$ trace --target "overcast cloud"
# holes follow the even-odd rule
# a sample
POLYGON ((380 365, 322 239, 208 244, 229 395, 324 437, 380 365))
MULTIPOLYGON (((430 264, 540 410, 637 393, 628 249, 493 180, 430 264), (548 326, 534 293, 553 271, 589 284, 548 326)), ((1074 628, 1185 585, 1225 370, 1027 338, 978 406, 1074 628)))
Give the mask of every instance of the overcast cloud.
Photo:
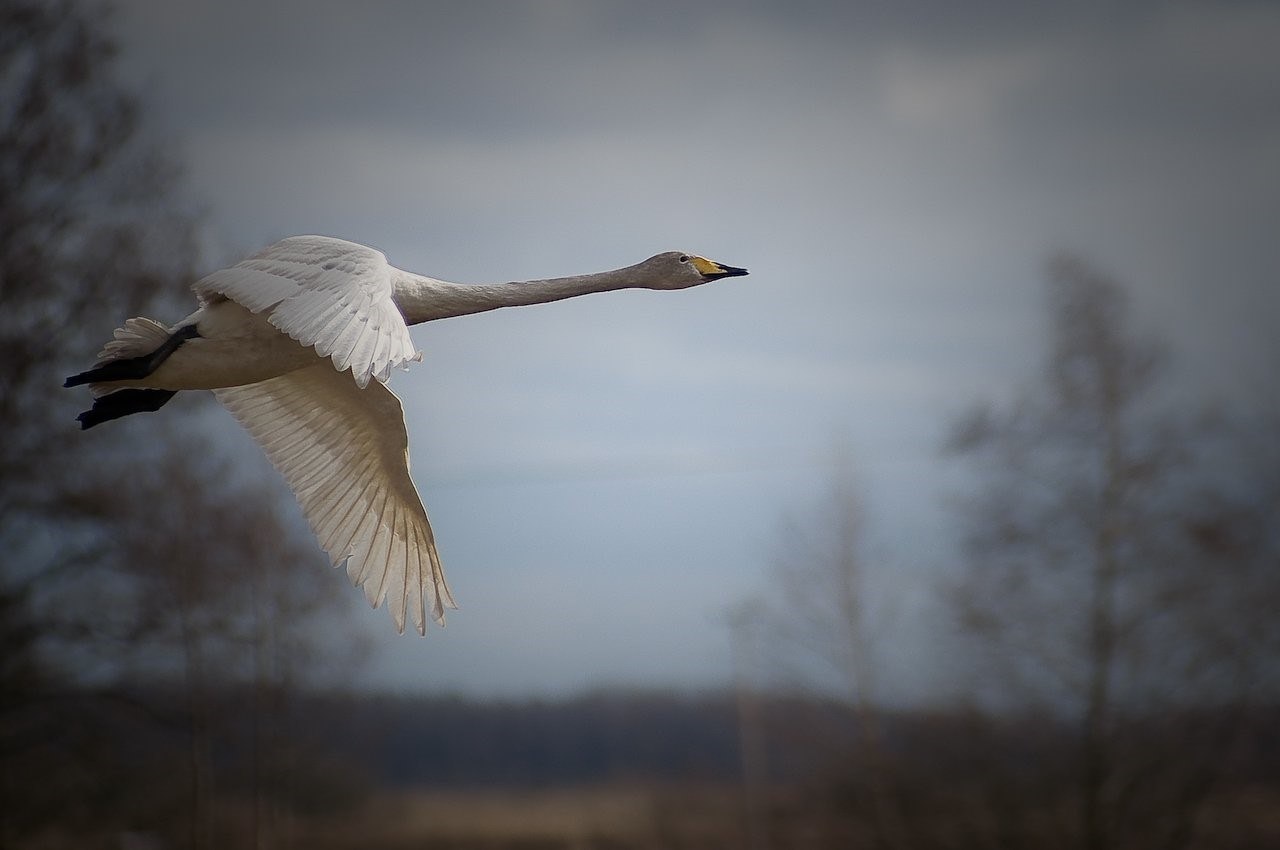
MULTIPOLYGON (((1133 286, 1141 319, 1171 342, 1188 385, 1228 398, 1263 387, 1278 310, 1276 224, 1280 217, 1280 7, 1269 3, 998 4, 828 4, 184 2, 123 0, 116 19, 127 76, 187 168, 193 194, 207 203, 217 263, 294 233, 328 233, 378 246, 397 265, 449 280, 531 279, 618 267, 673 247, 751 268, 752 275, 681 293, 625 292, 441 322, 413 332, 426 361, 392 382, 408 411, 415 476, 429 506, 461 611, 426 639, 395 638, 383 611, 362 618, 378 643, 368 682, 479 693, 561 692, 604 683, 721 685, 730 673, 723 609, 763 586, 781 513, 802 512, 820 495, 832 444, 849 447, 872 509, 885 591, 918 601, 929 575, 946 568, 937 443, 947 419, 977 397, 1005 395, 1040 353, 1042 263, 1053 250, 1074 250, 1133 286)), ((903 697, 929 691, 945 636, 930 613, 911 603, 887 643, 903 697)))

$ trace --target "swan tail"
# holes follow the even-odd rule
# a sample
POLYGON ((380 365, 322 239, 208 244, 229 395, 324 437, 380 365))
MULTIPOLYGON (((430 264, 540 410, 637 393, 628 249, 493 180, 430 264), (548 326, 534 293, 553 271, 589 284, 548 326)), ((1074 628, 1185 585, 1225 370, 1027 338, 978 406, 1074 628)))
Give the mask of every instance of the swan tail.
POLYGON ((95 366, 101 366, 114 360, 127 359, 148 355, 152 353, 166 342, 172 334, 171 330, 157 321, 143 317, 127 319, 123 327, 115 329, 112 340, 107 342, 97 356, 95 366))

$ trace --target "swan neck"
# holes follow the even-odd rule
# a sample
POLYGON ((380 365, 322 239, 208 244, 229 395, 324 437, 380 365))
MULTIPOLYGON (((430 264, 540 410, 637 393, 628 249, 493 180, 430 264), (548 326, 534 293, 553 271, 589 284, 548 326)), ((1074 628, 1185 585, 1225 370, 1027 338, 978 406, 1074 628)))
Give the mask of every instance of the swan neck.
POLYGON ((411 325, 433 320, 488 311, 505 307, 540 304, 593 293, 641 286, 634 266, 600 273, 559 278, 484 284, 459 284, 405 273, 396 283, 395 299, 407 323, 411 325))

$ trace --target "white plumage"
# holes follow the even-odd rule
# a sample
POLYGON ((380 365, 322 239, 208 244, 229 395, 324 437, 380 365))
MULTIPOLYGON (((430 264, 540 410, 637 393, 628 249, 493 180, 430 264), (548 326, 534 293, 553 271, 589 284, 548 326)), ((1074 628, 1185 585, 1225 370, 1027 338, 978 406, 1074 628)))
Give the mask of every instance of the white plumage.
POLYGON ((420 634, 425 630, 425 609, 443 625, 445 607, 457 607, 448 588, 425 509, 409 476, 408 441, 400 400, 384 385, 376 381, 364 389, 326 363, 321 363, 255 384, 215 390, 215 396, 249 432, 291 487, 315 535, 335 566, 346 560, 350 577, 376 608, 385 598, 398 630, 403 631, 408 609, 420 634))
POLYGON ((408 334, 410 324, 504 307, 538 303, 620 288, 681 289, 747 271, 679 252, 662 253, 634 266, 585 276, 500 284, 460 285, 396 269, 375 249, 327 236, 290 237, 231 267, 213 273, 193 284, 200 309, 170 328, 146 318, 130 318, 104 347, 94 368, 67 380, 66 386, 89 384, 96 397, 93 409, 79 416, 84 428, 136 412, 157 410, 178 390, 209 389, 254 438, 293 491, 313 532, 334 565, 346 563, 349 576, 375 608, 385 600, 399 632, 410 615, 419 633, 425 634, 427 612, 443 626, 445 608, 455 608, 425 509, 410 477, 406 428, 401 402, 384 384, 393 368, 422 358, 408 334))
POLYGON ((405 320, 395 303, 392 270, 382 252, 357 244, 331 238, 295 237, 280 242, 230 268, 215 272, 194 284, 193 289, 202 300, 230 299, 254 313, 265 313, 273 326, 304 346, 313 346, 318 355, 331 358, 337 371, 350 370, 361 389, 374 377, 386 381, 392 368, 421 358, 409 335, 405 320))

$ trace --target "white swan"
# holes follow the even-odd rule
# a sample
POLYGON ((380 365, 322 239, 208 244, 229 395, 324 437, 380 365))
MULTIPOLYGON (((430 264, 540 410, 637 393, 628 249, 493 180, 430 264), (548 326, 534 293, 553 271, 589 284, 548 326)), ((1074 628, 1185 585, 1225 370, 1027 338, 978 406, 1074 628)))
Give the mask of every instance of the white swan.
POLYGON ((92 409, 79 415, 83 429, 136 412, 157 410, 179 390, 209 389, 255 439, 294 492, 315 535, 335 566, 346 562, 349 575, 375 608, 385 599, 400 633, 410 610, 419 634, 426 634, 426 609, 443 626, 445 607, 457 608, 446 582, 424 506, 409 476, 406 427, 400 401, 385 385, 390 369, 421 358, 409 335, 407 325, 505 307, 547 302, 595 292, 627 288, 680 289, 748 272, 690 254, 666 252, 629 267, 584 276, 486 285, 464 285, 430 278, 395 268, 375 249, 331 237, 303 236, 286 238, 250 258, 195 282, 200 308, 170 328, 146 318, 130 318, 103 349, 94 368, 67 379, 64 386, 90 385, 95 397, 92 409))

